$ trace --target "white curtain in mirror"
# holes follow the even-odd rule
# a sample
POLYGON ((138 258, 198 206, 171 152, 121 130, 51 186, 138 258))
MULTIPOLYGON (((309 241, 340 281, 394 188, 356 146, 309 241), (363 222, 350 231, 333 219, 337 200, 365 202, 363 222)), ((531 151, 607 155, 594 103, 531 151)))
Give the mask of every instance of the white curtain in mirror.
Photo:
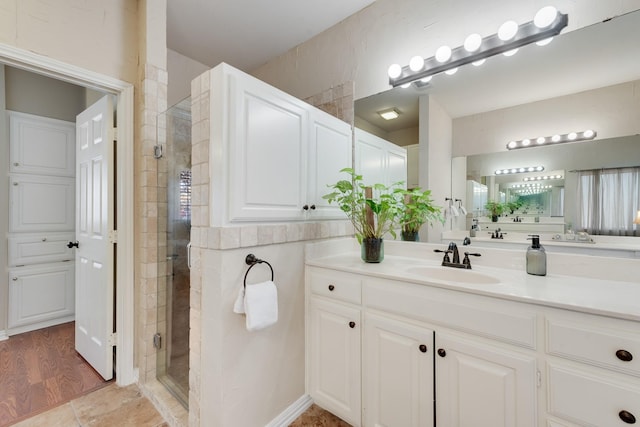
POLYGON ((626 236, 640 236, 637 227, 633 224, 634 216, 640 207, 640 167, 588 170, 578 171, 578 219, 577 230, 584 230, 591 234, 626 236))

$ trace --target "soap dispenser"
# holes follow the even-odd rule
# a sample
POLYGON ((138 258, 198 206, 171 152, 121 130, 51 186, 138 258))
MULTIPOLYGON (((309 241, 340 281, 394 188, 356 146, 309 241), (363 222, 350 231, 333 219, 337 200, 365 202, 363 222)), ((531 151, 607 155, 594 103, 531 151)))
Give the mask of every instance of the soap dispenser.
POLYGON ((546 253, 544 247, 540 246, 539 235, 531 235, 532 245, 528 247, 526 255, 526 265, 527 273, 532 275, 545 276, 546 274, 546 253))

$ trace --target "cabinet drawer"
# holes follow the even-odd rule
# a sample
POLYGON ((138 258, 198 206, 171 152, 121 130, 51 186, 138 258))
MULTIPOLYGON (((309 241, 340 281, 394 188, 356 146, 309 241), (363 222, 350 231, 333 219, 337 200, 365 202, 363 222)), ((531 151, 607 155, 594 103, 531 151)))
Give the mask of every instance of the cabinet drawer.
POLYGON ((584 315, 568 318, 547 318, 547 350, 549 354, 574 360, 635 375, 640 377, 640 334, 632 332, 632 327, 638 328, 637 324, 611 319, 601 319, 598 326, 590 322, 591 316, 584 315), (601 326, 606 320, 610 320, 606 326, 601 326))
POLYGON ((74 255, 73 250, 67 247, 67 242, 75 240, 75 233, 43 233, 41 234, 12 236, 8 238, 8 247, 9 265, 14 266, 61 261, 70 260, 74 260, 74 255))
POLYGON ((359 277, 352 274, 309 268, 310 290, 314 294, 336 299, 356 304, 361 304, 361 281, 359 277))
POLYGON ((575 369, 557 366, 549 366, 549 412, 556 416, 578 423, 582 426, 600 427, 605 426, 624 426, 632 423, 623 421, 622 417, 630 415, 640 421, 640 386, 637 380, 630 382, 614 378, 610 375, 583 371, 575 369))
POLYGON ((420 286, 382 279, 367 279, 363 286, 363 301, 366 306, 433 323, 503 341, 532 349, 536 349, 536 313, 527 309, 527 306, 513 302, 498 301, 494 299, 465 293, 420 286))

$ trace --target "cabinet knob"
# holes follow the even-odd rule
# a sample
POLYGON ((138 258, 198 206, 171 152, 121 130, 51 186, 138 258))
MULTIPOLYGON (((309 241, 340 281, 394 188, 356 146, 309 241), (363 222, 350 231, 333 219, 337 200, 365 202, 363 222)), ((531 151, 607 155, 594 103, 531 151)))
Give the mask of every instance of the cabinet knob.
POLYGON ((305 204, 303 207, 303 210, 307 211, 308 209, 309 211, 309 206, 305 204))
POLYGON ((616 352, 616 357, 622 361, 628 362, 632 360, 633 359, 633 355, 629 352, 625 350, 621 349, 617 351, 616 352))
POLYGON ((445 350, 441 348, 442 349, 438 349, 437 352, 440 357, 444 357, 446 356, 446 352, 445 350))
POLYGON ((46 242, 47 240, 47 239, 45 236, 43 239, 42 237, 42 242, 46 242))
POLYGON ((18 281, 18 277, 13 277, 12 280, 14 281, 18 281))
POLYGON ((635 416, 631 413, 625 410, 623 410, 619 412, 619 418, 624 422, 628 424, 635 424, 636 420, 635 416))
POLYGON ((315 210, 316 208, 316 207, 313 203, 310 207, 311 210, 315 210))
POLYGON ((14 165, 16 167, 18 167, 20 164, 17 162, 15 162, 14 165))
POLYGON ((332 284, 328 286, 328 290, 331 291, 333 291, 335 288, 336 287, 332 284))
POLYGON ((350 321, 349 323, 349 327, 353 329, 353 327, 354 329, 356 325, 354 321, 350 321))
POLYGON ((419 348, 420 352, 425 353, 427 352, 427 346, 423 344, 419 345, 419 348))
POLYGON ((19 185, 18 182, 14 182, 13 185, 14 186, 18 186, 19 185))

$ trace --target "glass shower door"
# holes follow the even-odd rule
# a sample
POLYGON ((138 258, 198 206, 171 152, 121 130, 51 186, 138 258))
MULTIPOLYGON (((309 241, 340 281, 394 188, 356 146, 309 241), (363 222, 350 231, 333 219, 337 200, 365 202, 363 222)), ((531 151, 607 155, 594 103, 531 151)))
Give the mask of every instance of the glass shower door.
POLYGON ((191 128, 190 97, 173 106, 158 116, 158 140, 162 146, 162 155, 157 149, 158 165, 158 256, 159 260, 158 283, 158 330, 154 342, 157 349, 157 377, 182 404, 188 407, 189 373, 189 320, 190 298, 190 275, 189 256, 191 220, 191 128))

